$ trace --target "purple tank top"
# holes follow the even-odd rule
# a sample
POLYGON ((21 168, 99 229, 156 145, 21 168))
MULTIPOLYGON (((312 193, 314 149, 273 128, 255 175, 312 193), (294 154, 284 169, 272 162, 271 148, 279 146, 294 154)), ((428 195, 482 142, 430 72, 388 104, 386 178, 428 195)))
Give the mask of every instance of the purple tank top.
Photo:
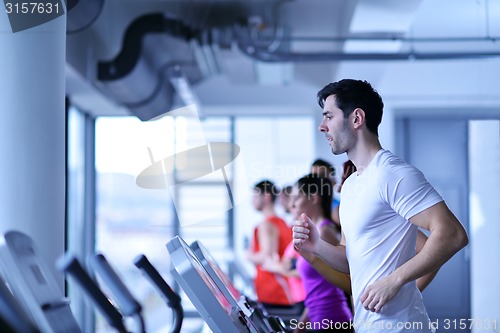
MULTIPOLYGON (((321 323, 324 319, 334 322, 347 322, 353 319, 352 313, 348 305, 344 291, 329 282, 320 275, 304 258, 300 257, 297 261, 297 268, 302 280, 306 294, 305 305, 308 308, 310 321, 312 323, 317 322, 321 323)), ((318 227, 333 223, 331 220, 323 220, 318 227)))

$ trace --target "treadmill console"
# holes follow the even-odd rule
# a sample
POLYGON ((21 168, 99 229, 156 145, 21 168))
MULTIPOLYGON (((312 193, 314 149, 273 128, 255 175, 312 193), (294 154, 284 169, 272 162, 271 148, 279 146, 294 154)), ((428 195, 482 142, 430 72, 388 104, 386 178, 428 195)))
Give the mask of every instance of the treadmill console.
POLYGON ((237 332, 259 332, 254 325, 240 308, 232 304, 212 279, 187 243, 181 237, 177 236, 170 240, 166 245, 171 257, 171 272, 174 278, 184 291, 210 328, 214 333, 237 332))

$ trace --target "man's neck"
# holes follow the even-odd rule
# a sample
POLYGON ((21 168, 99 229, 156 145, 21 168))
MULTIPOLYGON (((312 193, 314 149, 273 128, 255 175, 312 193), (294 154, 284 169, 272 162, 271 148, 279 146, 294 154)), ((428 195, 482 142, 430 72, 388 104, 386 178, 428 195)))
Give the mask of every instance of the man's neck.
POLYGON ((263 207, 263 209, 261 211, 265 218, 270 217, 271 217, 276 215, 274 207, 274 205, 268 205, 270 206, 263 207))
POLYGON ((357 175, 361 174, 363 171, 369 164, 375 156, 380 149, 382 148, 377 136, 373 136, 368 140, 360 140, 356 146, 348 152, 348 158, 353 161, 357 169, 357 175))

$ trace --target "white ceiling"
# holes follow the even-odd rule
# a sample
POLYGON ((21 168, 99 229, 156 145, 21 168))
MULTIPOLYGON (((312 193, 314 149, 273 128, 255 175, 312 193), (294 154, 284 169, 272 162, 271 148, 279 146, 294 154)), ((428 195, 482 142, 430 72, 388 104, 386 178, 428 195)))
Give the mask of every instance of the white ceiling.
MULTIPOLYGON (((315 105, 315 93, 327 83, 346 77, 365 79, 373 83, 378 90, 391 97, 421 95, 498 95, 497 86, 500 63, 495 59, 435 60, 393 60, 373 61, 368 54, 387 53, 391 54, 416 52, 425 54, 487 52, 500 54, 500 42, 493 42, 487 38, 500 37, 500 0, 361 0, 357 1, 319 0, 273 1, 269 0, 235 1, 201 0, 181 1, 107 0, 95 22, 83 32, 68 34, 67 90, 75 104, 88 111, 100 115, 128 114, 130 109, 119 105, 126 96, 131 101, 141 100, 164 80, 170 63, 186 63, 187 75, 203 107, 210 109, 220 106, 233 107, 235 113, 241 105, 248 112, 252 107, 275 106, 281 110, 287 110, 287 106, 304 111, 315 105), (125 31, 129 24, 142 15, 156 12, 175 18, 200 31, 215 29, 231 32, 237 20, 244 19, 250 22, 252 36, 274 56, 275 46, 285 56, 299 55, 300 61, 273 62, 259 62, 244 54, 238 47, 237 38, 233 35, 229 42, 211 49, 220 67, 218 74, 200 74, 192 46, 187 42, 167 34, 150 34, 143 39, 140 64, 125 79, 114 82, 99 82, 96 72, 98 62, 114 59, 121 50, 125 31), (332 60, 334 56, 350 57, 344 53, 359 53, 365 56, 365 60, 332 60), (313 53, 332 58, 326 61, 313 61, 313 53), (397 36, 397 40, 388 40, 387 36, 397 36), (358 39, 367 36, 372 40, 358 39), (474 41, 463 41, 471 37, 474 41), (426 42, 418 41, 427 37, 426 42), (452 42, 453 38, 462 40, 452 42)), ((180 104, 177 97, 170 107, 180 104)))

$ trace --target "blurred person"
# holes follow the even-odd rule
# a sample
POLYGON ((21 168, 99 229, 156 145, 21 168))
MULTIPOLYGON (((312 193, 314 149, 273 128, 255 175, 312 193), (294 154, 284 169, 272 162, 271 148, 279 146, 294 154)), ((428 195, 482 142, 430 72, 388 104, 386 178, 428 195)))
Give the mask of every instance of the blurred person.
POLYGON ((252 243, 247 252, 247 257, 256 267, 256 276, 254 280, 254 285, 257 296, 257 300, 267 307, 278 306, 288 306, 294 303, 290 290, 287 278, 280 274, 265 270, 262 266, 265 262, 277 258, 281 259, 287 246, 291 243, 292 237, 291 230, 285 221, 276 215, 275 208, 275 202, 280 190, 269 180, 263 180, 255 184, 254 188, 252 201, 254 208, 262 214, 262 219, 254 229, 252 243))
POLYGON ((343 163, 343 170, 341 180, 339 185, 337 189, 338 192, 341 192, 341 189, 346 179, 352 174, 357 171, 356 167, 352 161, 351 160, 347 160, 347 161, 343 163))
POLYGON ((287 278, 290 292, 293 302, 293 309, 290 309, 289 314, 296 313, 297 317, 302 314, 304 307, 304 302, 306 294, 301 277, 296 268, 296 264, 300 254, 294 249, 293 242, 290 242, 288 246, 287 246, 281 259, 276 256, 268 259, 263 264, 261 269, 283 275, 287 278))
MULTIPOLYGON (((300 255, 295 251, 292 240, 286 248, 281 259, 276 254, 273 258, 269 258, 263 263, 262 268, 267 271, 273 272, 285 276, 288 280, 290 291, 293 301, 293 308, 290 312, 301 314, 304 308, 305 291, 299 274, 296 269, 296 262, 300 255)), ((292 184, 287 186, 283 187, 278 197, 281 205, 287 214, 291 214, 291 210, 293 202, 292 192, 293 188, 292 184)))
MULTIPOLYGON (((331 283, 320 274, 303 258, 299 257, 297 261, 297 269, 301 277, 306 294, 305 302, 305 310, 296 325, 291 325, 295 332, 320 332, 336 331, 341 332, 353 332, 350 328, 353 315, 349 304, 348 297, 342 289, 331 283), (341 326, 345 329, 334 329, 341 326)), ((310 217, 310 223, 314 224, 318 229, 320 237, 331 244, 338 244, 340 240, 340 231, 330 218, 331 214, 331 204, 333 192, 333 183, 328 179, 315 174, 309 174, 299 179, 294 187, 292 213, 298 219, 302 213, 310 217)))
MULTIPOLYGON (((347 160, 343 165, 343 170, 341 178, 341 181, 337 188, 338 193, 340 193, 343 185, 345 181, 352 173, 356 172, 356 168, 354 164, 353 164, 351 160, 347 160)), ((332 220, 341 228, 340 216, 339 212, 340 208, 340 201, 339 199, 339 204, 335 206, 332 207, 332 220)))
POLYGON ((322 159, 317 159, 311 164, 311 168, 310 172, 311 174, 315 174, 328 179, 334 182, 335 182, 336 171, 333 165, 330 163, 322 159))
POLYGON ((284 213, 288 215, 289 217, 291 205, 291 196, 292 186, 290 185, 286 185, 288 186, 284 186, 278 196, 278 202, 283 209, 284 213))
MULTIPOLYGON (((312 163, 310 173, 318 175, 325 178, 329 179, 332 184, 333 188, 335 187, 336 183, 335 177, 336 173, 335 167, 330 163, 322 159, 317 159, 312 163)), ((334 212, 338 211, 338 207, 341 201, 333 195, 332 200, 331 208, 332 214, 331 219, 340 229, 340 222, 338 216, 339 215, 334 212)))
POLYGON ((291 185, 287 185, 282 188, 282 189, 278 197, 279 197, 279 201, 280 205, 282 205, 284 209, 287 213, 290 213, 291 203, 290 204, 293 186, 291 185))

